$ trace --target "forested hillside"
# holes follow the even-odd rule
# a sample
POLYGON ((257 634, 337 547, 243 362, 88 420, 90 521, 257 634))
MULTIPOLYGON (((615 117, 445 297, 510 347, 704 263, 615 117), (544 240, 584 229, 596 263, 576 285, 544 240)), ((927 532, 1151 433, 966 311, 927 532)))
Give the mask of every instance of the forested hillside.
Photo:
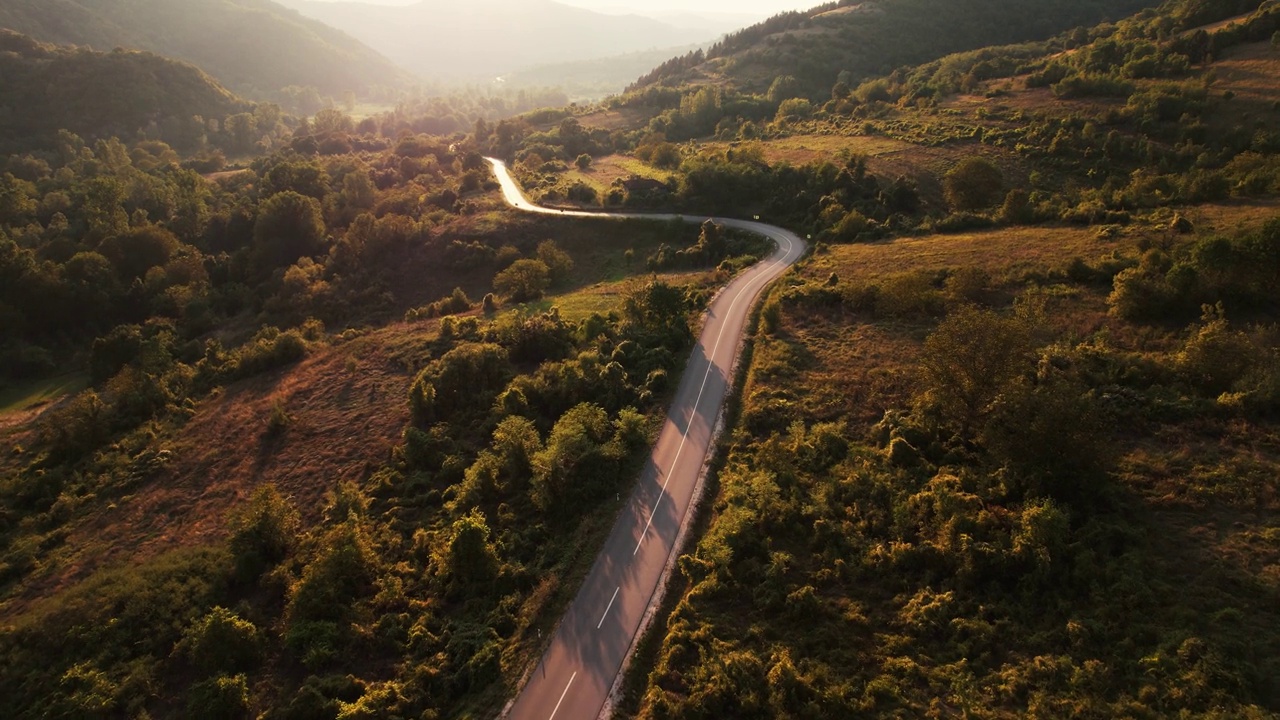
POLYGON ((408 82, 407 74, 377 52, 342 33, 267 0, 5 0, 0 5, 0 27, 12 29, 42 41, 68 45, 84 45, 103 52, 120 47, 144 50, 193 63, 234 91, 255 100, 269 100, 286 105, 313 102, 311 107, 298 106, 309 114, 322 107, 318 97, 308 101, 308 94, 342 98, 347 91, 362 96, 373 93, 391 96, 408 82))
POLYGON ((867 77, 887 73, 900 66, 920 63, 954 52, 988 46, 1043 39, 1074 27, 1119 19, 1139 9, 1157 4, 1155 0, 843 0, 822 5, 805 12, 787 12, 728 36, 706 52, 698 52, 670 61, 634 83, 633 90, 660 84, 681 86, 719 80, 744 91, 763 92, 778 77, 789 76, 798 81, 797 94, 823 93, 838 81, 856 83, 867 77))
MULTIPOLYGON (((0 686, 9 718, 145 716, 179 718, 494 715, 509 695, 589 563, 622 491, 637 471, 692 337, 691 318, 719 285, 766 250, 760 243, 679 225, 516 217, 502 208, 486 164, 464 141, 415 133, 407 109, 359 122, 330 108, 297 129, 278 151, 259 154, 246 170, 203 177, 172 147, 158 140, 89 142, 63 129, 51 150, 10 155, 0 173, 0 432, 0 686), (676 272, 654 275, 643 258, 693 247, 676 272), (32 402, 51 379, 79 393, 32 402)), ((206 142, 252 141, 259 117, 248 114, 206 142)))
POLYGON ((195 67, 142 52, 120 50, 110 53, 55 47, 10 31, 0 30, 0 152, 53 148, 59 129, 95 139, 115 136, 132 140, 143 134, 179 145, 205 132, 204 119, 220 122, 227 117, 253 110, 250 104, 234 96, 195 67))

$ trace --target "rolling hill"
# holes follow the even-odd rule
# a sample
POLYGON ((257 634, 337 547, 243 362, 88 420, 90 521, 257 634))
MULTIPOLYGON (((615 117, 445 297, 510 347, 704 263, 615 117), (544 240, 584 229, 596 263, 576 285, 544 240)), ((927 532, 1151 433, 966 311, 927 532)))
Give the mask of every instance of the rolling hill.
POLYGON ((87 46, 107 52, 117 47, 136 48, 193 63, 233 90, 253 99, 280 100, 282 89, 292 86, 313 87, 323 95, 340 95, 349 91, 365 96, 377 88, 404 86, 409 75, 372 49, 345 34, 267 0, 5 0, 0 3, 0 25, 45 42, 87 46))
POLYGON ((843 0, 800 12, 784 13, 726 37, 705 54, 676 59, 640 79, 635 85, 724 83, 749 91, 764 91, 777 76, 793 75, 807 93, 823 93, 840 79, 850 83, 871 76, 887 73, 897 67, 925 62, 947 54, 987 46, 1043 39, 1071 28, 1116 19, 1157 3, 1150 0, 885 0, 866 2, 843 0))
POLYGON ((195 117, 220 118, 251 109, 251 105, 228 91, 196 67, 145 52, 118 50, 107 54, 81 48, 65 48, 39 42, 12 31, 0 30, 0 151, 15 151, 49 146, 60 128, 89 138, 115 136, 128 140, 146 128, 163 128, 195 117))

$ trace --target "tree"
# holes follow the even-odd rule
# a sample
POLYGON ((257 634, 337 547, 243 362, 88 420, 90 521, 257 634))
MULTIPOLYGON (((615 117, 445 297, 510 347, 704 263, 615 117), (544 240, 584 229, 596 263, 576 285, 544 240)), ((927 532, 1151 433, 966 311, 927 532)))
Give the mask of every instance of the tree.
POLYGON ((1245 333, 1232 329, 1226 319, 1222 304, 1218 302, 1217 306, 1204 305, 1200 325, 1175 358, 1177 370, 1190 385, 1211 395, 1222 393, 1232 388, 1262 354, 1245 333))
POLYGON ((348 208, 364 210, 371 209, 377 199, 377 188, 367 171, 363 169, 356 169, 344 176, 343 181, 342 199, 348 208))
POLYGON ((520 259, 494 277, 494 289, 514 302, 522 302, 539 298, 550 284, 551 278, 550 270, 544 261, 530 259, 520 259))
POLYGON ((128 231, 105 240, 100 247, 100 252, 110 260, 122 280, 128 282, 136 278, 144 278, 149 269, 166 264, 181 245, 178 240, 168 229, 148 224, 128 231))
POLYGON ((554 240, 547 239, 541 242, 536 249, 537 258, 547 266, 549 272, 550 282, 554 285, 560 285, 566 282, 569 278, 574 266, 574 262, 569 254, 558 247, 554 240))
POLYGON ((490 531, 483 513, 476 509, 452 523, 448 543, 441 563, 445 571, 454 581, 469 585, 491 581, 496 577, 500 568, 500 562, 495 549, 490 540, 490 531))
POLYGON ((176 649, 186 655, 195 667, 205 673, 251 671, 261 659, 262 637, 253 623, 220 606, 215 606, 209 613, 198 619, 185 630, 183 638, 176 649))
POLYGON ((506 385, 510 375, 509 357, 507 350, 498 345, 489 343, 462 343, 426 367, 419 375, 411 392, 411 398, 416 418, 423 420, 445 418, 462 409, 485 411, 493 398, 506 385))
POLYGON ((533 480, 535 502, 545 510, 566 497, 581 497, 592 489, 583 485, 589 482, 596 484, 601 483, 600 471, 601 445, 609 440, 612 430, 608 415, 604 409, 592 403, 582 403, 570 409, 557 421, 547 439, 544 449, 533 457, 534 476, 533 480))
POLYGON ((944 191, 947 202, 956 211, 973 211, 983 209, 995 203, 1003 186, 1003 176, 999 169, 989 161, 979 157, 968 157, 944 176, 944 191))
POLYGON ((257 118, 251 113, 241 113, 227 117, 225 124, 225 128, 232 138, 234 152, 241 153, 251 152, 257 139, 257 118))
POLYGON ((921 360, 922 404, 937 411, 943 422, 956 428, 961 437, 967 438, 992 408, 993 404, 1016 377, 1028 369, 1033 342, 1029 327, 1024 319, 966 306, 949 315, 926 340, 921 360))
POLYGON ((584 153, 577 156, 575 163, 576 167, 581 171, 586 171, 590 166, 592 162, 592 157, 588 154, 584 153))
POLYGON ((767 98, 771 103, 780 104, 784 101, 796 97, 800 89, 799 83, 795 77, 790 75, 783 75, 777 77, 770 86, 767 92, 767 98))
POLYGON ((315 134, 320 135, 341 134, 350 133, 354 128, 354 124, 350 116, 335 108, 330 107, 323 109, 316 113, 312 121, 315 134))
POLYGON ((242 580, 254 579, 267 569, 281 562, 291 553, 297 542, 299 526, 298 513, 291 503, 282 495, 274 485, 263 485, 255 492, 247 506, 233 513, 229 523, 231 531, 230 547, 236 563, 236 574, 242 580))
POLYGON ((320 204, 316 200, 293 191, 284 191, 269 198, 261 205, 254 229, 254 237, 259 259, 266 268, 282 267, 292 264, 301 257, 317 255, 324 251, 326 232, 320 204))
POLYGON ((263 173, 262 196, 265 197, 284 192, 291 191, 323 201, 329 190, 330 177, 316 161, 306 161, 295 159, 276 163, 263 173))

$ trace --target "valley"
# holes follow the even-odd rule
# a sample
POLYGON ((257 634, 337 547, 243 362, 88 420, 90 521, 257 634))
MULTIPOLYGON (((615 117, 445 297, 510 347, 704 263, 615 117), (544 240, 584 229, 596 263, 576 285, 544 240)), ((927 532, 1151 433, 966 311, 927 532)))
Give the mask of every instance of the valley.
MULTIPOLYGON (((647 8, 349 3, 189 0, 177 3, 0 1, 0 594, 0 690, 15 717, 266 718, 1270 717, 1280 711, 1280 413, 1280 5, 1256 0, 831 2, 732 29, 647 8)), ((706 19, 728 10, 711 1, 688 10, 706 19)))

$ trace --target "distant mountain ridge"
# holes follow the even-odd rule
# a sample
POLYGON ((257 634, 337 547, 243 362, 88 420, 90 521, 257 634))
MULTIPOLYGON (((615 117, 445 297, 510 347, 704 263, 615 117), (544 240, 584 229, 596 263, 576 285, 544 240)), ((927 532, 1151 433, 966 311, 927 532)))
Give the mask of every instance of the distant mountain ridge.
POLYGON ((42 43, 12 31, 0 29, 0 152, 13 152, 50 146, 58 130, 65 129, 88 138, 117 136, 129 140, 145 129, 152 138, 185 129, 196 116, 214 120, 252 109, 251 105, 232 94, 195 67, 146 52, 124 50, 102 53, 83 48, 68 48, 42 43))
POLYGON ((253 99, 279 99, 281 90, 291 86, 316 88, 321 94, 340 95, 350 91, 362 96, 379 87, 400 87, 411 81, 409 75, 371 48, 341 32, 268 0, 0 0, 0 25, 52 44, 88 46, 104 52, 117 47, 140 49, 192 63, 235 91, 253 99))
POLYGON ((391 59, 427 79, 441 81, 483 81, 521 69, 614 56, 648 50, 690 45, 715 40, 715 33, 674 25, 638 15, 609 15, 548 0, 476 0, 463 3, 446 0, 427 0, 408 6, 390 6, 353 2, 320 2, 316 0, 281 0, 282 4, 343 31, 382 51, 391 59))
POLYGON ((1139 10, 1159 4, 1159 0, 867 0, 841 0, 820 5, 806 11, 784 13, 725 37, 706 53, 673 59, 640 79, 633 87, 720 81, 754 92, 762 92, 780 75, 794 76, 806 93, 821 95, 843 77, 849 83, 889 72, 901 66, 919 64, 952 53, 983 47, 1043 39, 1078 26, 1091 26, 1107 20, 1117 20, 1139 10))

